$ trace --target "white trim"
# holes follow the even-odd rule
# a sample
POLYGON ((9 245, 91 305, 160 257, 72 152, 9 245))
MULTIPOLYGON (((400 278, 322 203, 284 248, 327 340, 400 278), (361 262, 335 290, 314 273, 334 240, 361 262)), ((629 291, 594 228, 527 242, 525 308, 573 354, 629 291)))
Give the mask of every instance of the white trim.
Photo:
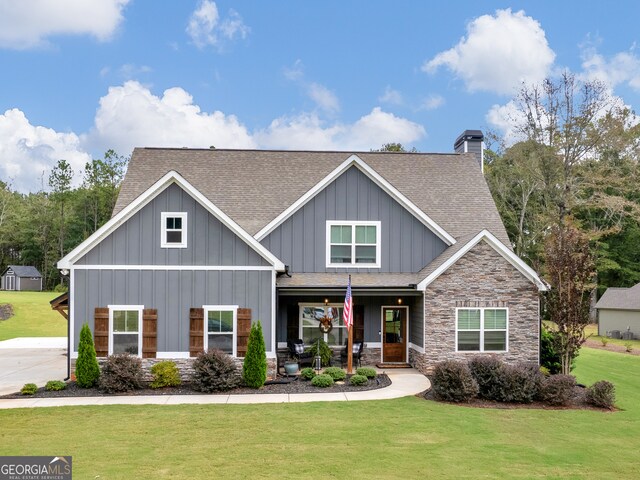
POLYGON ((428 286, 443 273, 447 270, 476 245, 483 239, 496 251, 528 279, 537 286, 539 291, 547 291, 548 287, 543 280, 541 280, 536 272, 532 269, 512 251, 496 238, 492 233, 485 229, 480 232, 456 253, 433 272, 430 274, 417 285, 417 290, 425 291, 428 286))
MULTIPOLYGON (((138 353, 137 357, 142 358, 143 318, 143 313, 144 305, 108 305, 109 311, 109 325, 108 348, 108 355, 113 355, 113 336, 115 332, 113 330, 113 311, 137 311, 139 315, 138 322, 138 353)), ((126 334, 131 334, 134 332, 126 332, 126 334)))
POLYGON ((485 174, 484 173, 484 156, 485 144, 483 140, 481 143, 481 173, 485 174))
MULTIPOLYGON (((73 359, 77 359, 78 357, 78 351, 72 351, 71 353, 71 357, 69 358, 73 359)), ((72 372, 70 373, 74 373, 76 372, 72 372)))
POLYGON ((272 359, 276 359, 277 357, 277 355, 273 352, 275 351, 269 351, 265 354, 267 358, 272 359))
POLYGON ((283 348, 287 348, 288 346, 287 342, 277 342, 277 348, 279 349, 283 348))
POLYGON ((412 343, 409 343, 409 348, 414 350, 418 352, 419 353, 424 354, 425 352, 425 351, 424 347, 421 347, 412 343))
MULTIPOLYGON (((203 327, 204 333, 204 350, 208 352, 208 312, 213 311, 233 311, 233 321, 232 344, 232 356, 237 359, 237 315, 238 305, 203 305, 204 313, 204 323, 203 327)), ((224 334, 229 334, 225 332, 224 334)))
POLYGON ((21 287, 20 283, 21 277, 17 276, 16 277, 16 286, 15 290, 17 291, 21 291, 20 288, 21 287))
POLYGON ((75 262, 136 213, 172 184, 176 184, 188 193, 207 210, 248 244, 254 250, 272 265, 278 271, 284 271, 285 267, 283 263, 227 215, 202 194, 178 173, 172 170, 165 175, 114 216, 104 225, 59 261, 57 265, 58 269, 69 269, 75 262))
POLYGON ((75 310, 73 302, 74 295, 73 294, 74 290, 75 280, 74 270, 72 268, 69 273, 69 278, 70 280, 68 294, 69 326, 69 330, 70 340, 68 343, 69 347, 73 353, 75 346, 75 340, 74 336, 75 328, 75 310))
POLYGON ((161 212, 161 230, 160 234, 161 244, 161 248, 187 248, 188 216, 188 212, 161 212), (172 231, 181 231, 181 242, 167 242, 167 233, 166 222, 167 218, 180 218, 182 221, 182 227, 179 229, 173 229, 172 231))
POLYGON ((408 362, 409 354, 408 356, 409 340, 409 305, 381 305, 380 310, 380 327, 381 325, 380 333, 381 341, 380 343, 381 347, 380 360, 383 364, 384 362, 384 309, 400 308, 404 308, 406 311, 405 332, 404 333, 406 341, 405 356, 405 362, 408 362))
MULTIPOLYGON (((508 353, 509 349, 509 307, 456 307, 455 312, 455 352, 464 354, 469 353, 473 354, 482 353, 508 353), (480 350, 458 350, 458 335, 459 331, 458 326, 458 312, 461 310, 480 310, 480 330, 479 328, 480 335, 479 342, 480 350), (506 310, 506 329, 491 329, 487 331, 505 331, 505 350, 484 350, 484 335, 485 331, 484 324, 484 314, 485 310, 506 310)), ((475 330, 462 330, 465 331, 477 331, 475 330)))
POLYGON ((270 266, 220 266, 198 265, 86 265, 78 264, 71 267, 72 270, 151 270, 158 271, 177 270, 182 271, 186 270, 201 271, 275 271, 274 267, 270 266))
POLYGON ((259 231, 254 237, 259 241, 263 239, 280 225, 288 218, 305 205, 310 199, 314 197, 327 186, 352 166, 356 167, 418 219, 435 234, 448 245, 452 245, 456 243, 456 239, 449 234, 424 212, 420 209, 396 188, 355 154, 348 158, 279 215, 259 231))
POLYGON ((363 342, 365 343, 364 348, 382 348, 382 343, 380 342, 363 342))
MULTIPOLYGON (((381 221, 344 221, 328 220, 326 223, 326 268, 381 268, 381 221), (372 226, 376 227, 376 263, 356 263, 356 232, 356 226, 372 226), (348 244, 337 244, 335 245, 351 246, 351 263, 331 263, 331 232, 332 226, 348 226, 352 227, 352 241, 348 244)), ((359 246, 373 246, 370 244, 359 244, 359 246)))
POLYGON ((174 352, 168 351, 165 351, 161 352, 157 352, 156 354, 156 358, 159 359, 186 359, 190 358, 190 352, 180 352, 182 351, 174 352))
POLYGON ((274 269, 272 275, 271 301, 272 305, 271 312, 272 319, 271 324, 271 352, 277 352, 276 339, 277 334, 276 319, 276 304, 277 300, 276 281, 276 273, 274 269))

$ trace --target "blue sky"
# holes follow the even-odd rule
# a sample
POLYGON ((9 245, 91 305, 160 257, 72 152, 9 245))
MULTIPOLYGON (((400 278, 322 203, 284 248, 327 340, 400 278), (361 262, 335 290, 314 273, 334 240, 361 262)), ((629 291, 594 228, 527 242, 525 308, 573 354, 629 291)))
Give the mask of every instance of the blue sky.
POLYGON ((637 49, 640 3, 634 1, 592 2, 565 1, 497 2, 431 2, 333 1, 317 2, 100 0, 81 2, 71 0, 0 0, 0 150, 0 178, 22 192, 40 189, 40 179, 60 157, 67 159, 78 173, 89 158, 98 158, 110 147, 127 156, 134 146, 178 146, 199 147, 367 150, 395 140, 423 151, 450 152, 455 137, 465 129, 490 129, 509 135, 510 101, 522 81, 534 82, 567 69, 584 79, 597 78, 608 83, 611 94, 635 110, 640 102, 640 53, 637 49))

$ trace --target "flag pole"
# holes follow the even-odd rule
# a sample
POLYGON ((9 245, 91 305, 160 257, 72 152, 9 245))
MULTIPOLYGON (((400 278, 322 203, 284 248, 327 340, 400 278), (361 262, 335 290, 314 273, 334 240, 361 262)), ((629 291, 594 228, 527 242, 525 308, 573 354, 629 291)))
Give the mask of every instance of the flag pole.
MULTIPOLYGON (((353 359, 353 307, 352 296, 351 298, 351 305, 349 313, 350 320, 348 330, 348 353, 347 357, 348 361, 347 364, 347 373, 352 375, 353 359)), ((351 284, 351 275, 349 275, 349 287, 351 284)))

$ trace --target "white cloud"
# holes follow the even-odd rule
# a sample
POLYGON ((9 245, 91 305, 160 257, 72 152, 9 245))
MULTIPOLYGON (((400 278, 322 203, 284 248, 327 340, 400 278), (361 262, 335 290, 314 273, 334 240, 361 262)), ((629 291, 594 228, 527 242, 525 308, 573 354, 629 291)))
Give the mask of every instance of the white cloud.
POLYGON ((510 101, 503 105, 494 104, 485 116, 487 123, 503 134, 503 140, 507 146, 515 144, 516 142, 525 140, 521 133, 517 131, 515 125, 522 125, 526 120, 523 112, 519 110, 517 105, 514 101, 510 101))
POLYGON ((452 48, 438 54, 432 59, 424 63, 422 70, 432 74, 444 65, 464 81, 467 89, 472 92, 481 90, 509 95, 514 93, 523 81, 533 83, 541 81, 549 72, 555 58, 555 54, 548 44, 545 34, 538 21, 526 15, 524 11, 513 13, 510 9, 496 11, 495 16, 485 15, 476 18, 467 25, 467 34, 452 48))
POLYGON ((207 148, 212 145, 221 148, 254 148, 255 144, 247 130, 235 116, 216 111, 210 113, 202 112, 189 93, 178 87, 166 89, 161 97, 155 95, 147 88, 135 81, 127 81, 121 86, 109 88, 108 93, 100 99, 100 105, 96 114, 94 129, 82 138, 86 144, 99 151, 111 148, 122 154, 129 154, 134 146, 197 147, 207 148))
POLYGON ((337 112, 340 108, 339 102, 337 96, 327 88, 320 84, 314 82, 307 86, 307 91, 309 96, 316 104, 320 108, 328 112, 337 112))
POLYGON ((32 125, 21 110, 13 108, 0 115, 0 178, 5 181, 10 181, 15 189, 22 192, 39 190, 43 187, 48 190, 48 176, 53 166, 61 159, 67 160, 76 174, 76 183, 80 181, 80 172, 91 158, 80 146, 80 138, 74 133, 57 132, 50 128, 32 125))
POLYGON ((1 0, 0 5, 0 47, 16 49, 26 49, 46 45, 46 39, 51 36, 64 34, 77 35, 91 35, 102 41, 108 40, 122 21, 122 10, 130 0, 93 0, 89 1, 67 0, 1 0))
POLYGON ((286 67, 283 69, 283 73, 286 79, 293 81, 297 81, 303 79, 304 75, 304 66, 301 60, 297 59, 291 67, 286 67))
POLYGON ((338 123, 326 124, 316 113, 304 113, 294 117, 282 117, 273 121, 268 128, 257 132, 254 137, 261 147, 268 148, 327 150, 362 150, 367 151, 385 143, 396 142, 407 144, 417 141, 425 136, 425 130, 421 125, 383 111, 379 107, 375 107, 370 113, 360 118, 355 123, 347 124, 338 123))
POLYGON ((445 104, 445 100, 443 96, 436 94, 431 94, 421 102, 420 109, 425 110, 434 110, 441 107, 445 104))
POLYGON ((245 39, 251 29, 244 24, 240 15, 235 10, 230 9, 227 17, 221 20, 216 3, 209 0, 202 0, 199 5, 190 17, 186 31, 189 36, 196 47, 203 48, 207 46, 212 46, 220 48, 223 40, 232 40, 237 37, 245 39))
POLYGON ((403 104, 404 102, 402 94, 397 90, 394 89, 389 86, 386 86, 384 93, 377 99, 382 103, 399 106, 403 104))
POLYGON ((589 43, 582 46, 582 64, 583 72, 580 76, 585 79, 592 80, 596 79, 604 82, 612 89, 621 84, 627 84, 636 90, 640 90, 640 60, 633 47, 628 51, 619 52, 608 58, 598 52, 595 45, 589 43))

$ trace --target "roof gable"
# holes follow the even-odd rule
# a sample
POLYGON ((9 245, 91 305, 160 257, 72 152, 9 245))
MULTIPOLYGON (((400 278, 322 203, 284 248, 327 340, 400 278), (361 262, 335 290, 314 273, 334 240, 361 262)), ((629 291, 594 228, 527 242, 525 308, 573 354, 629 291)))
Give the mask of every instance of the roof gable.
POLYGON ((170 171, 161 178, 128 205, 116 214, 105 224, 58 262, 58 268, 67 269, 99 243, 171 185, 175 183, 190 195, 225 226, 247 243, 250 247, 271 264, 276 270, 284 271, 284 264, 209 200, 179 174, 174 171, 170 171))
POLYGON ((596 309, 609 309, 632 310, 640 310, 640 282, 634 286, 629 288, 621 288, 611 287, 607 289, 596 305, 596 309))
POLYGON ((8 265, 7 271, 5 273, 10 269, 16 276, 21 277, 41 277, 40 273, 35 266, 8 265))
POLYGON ((405 196, 396 188, 382 177, 357 155, 353 154, 340 165, 332 171, 285 210, 259 231, 254 237, 260 241, 272 232, 287 219, 300 209, 350 168, 354 167, 358 169, 408 211, 412 214, 443 241, 448 245, 455 244, 455 239, 405 196))

